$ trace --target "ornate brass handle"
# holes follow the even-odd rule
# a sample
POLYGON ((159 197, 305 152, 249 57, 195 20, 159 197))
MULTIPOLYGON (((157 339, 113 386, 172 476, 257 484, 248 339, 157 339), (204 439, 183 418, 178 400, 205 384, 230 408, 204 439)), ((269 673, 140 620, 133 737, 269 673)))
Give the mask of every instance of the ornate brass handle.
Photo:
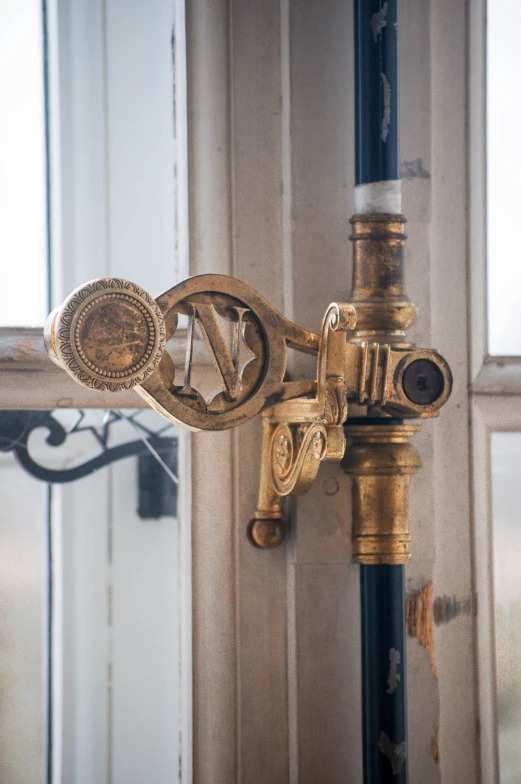
POLYGON ((355 328, 356 314, 353 305, 332 303, 326 311, 320 337, 289 321, 249 286, 235 279, 218 275, 203 275, 187 279, 155 299, 130 281, 112 278, 91 281, 73 292, 48 318, 44 331, 46 347, 51 358, 82 385, 109 392, 133 387, 153 407, 177 425, 193 430, 221 430, 237 426, 264 411, 263 457, 259 503, 250 533, 258 546, 273 546, 281 541, 282 496, 306 492, 315 479, 321 460, 341 460, 345 450, 344 424, 350 402, 369 407, 378 417, 434 417, 451 392, 451 374, 447 363, 436 351, 362 340, 348 342, 347 334, 355 328), (209 394, 197 388, 193 378, 193 350, 196 325, 203 338, 216 368, 220 388, 209 394), (288 348, 317 355, 316 379, 306 381, 287 381, 286 374, 288 348), (186 318, 186 355, 183 367, 176 367, 165 346, 179 328, 181 316, 186 318))

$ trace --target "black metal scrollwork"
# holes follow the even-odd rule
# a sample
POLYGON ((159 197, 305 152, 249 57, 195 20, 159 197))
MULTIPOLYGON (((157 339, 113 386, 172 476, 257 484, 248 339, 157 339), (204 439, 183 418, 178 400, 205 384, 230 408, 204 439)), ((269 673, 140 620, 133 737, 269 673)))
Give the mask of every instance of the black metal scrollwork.
POLYGON ((166 514, 177 515, 177 486, 178 438, 163 434, 173 427, 169 424, 155 432, 138 420, 140 411, 131 413, 115 410, 107 410, 100 428, 84 424, 85 412, 80 410, 73 424, 67 428, 57 419, 54 411, 28 410, 0 410, 0 452, 13 452, 20 465, 32 476, 47 483, 67 483, 86 477, 112 463, 128 457, 138 457, 139 515, 144 518, 156 518, 166 514), (60 447, 74 434, 90 432, 101 449, 100 453, 80 465, 69 468, 57 469, 41 465, 30 453, 29 440, 32 433, 39 428, 47 429, 46 444, 52 447, 60 447), (129 422, 138 435, 135 440, 113 446, 109 446, 112 425, 123 420, 129 422))

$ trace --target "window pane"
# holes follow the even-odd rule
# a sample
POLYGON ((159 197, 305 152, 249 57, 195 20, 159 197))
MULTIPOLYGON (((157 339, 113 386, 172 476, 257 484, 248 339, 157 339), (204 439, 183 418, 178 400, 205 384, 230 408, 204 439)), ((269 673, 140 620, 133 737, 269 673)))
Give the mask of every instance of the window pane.
POLYGON ((0 104, 2 108, 2 120, 0 124, 0 263, 3 291, 0 326, 35 326, 43 324, 47 309, 45 144, 43 56, 41 0, 1 0, 0 5, 0 104))
POLYGON ((519 564, 519 555, 521 551, 521 521, 520 517, 521 501, 521 433, 495 433, 492 437, 492 473, 493 507, 492 527, 493 535, 496 655, 500 772, 500 784, 518 784, 521 772, 521 571, 519 564))
POLYGON ((43 781, 47 753, 54 780, 71 784, 107 784, 111 782, 169 784, 177 781, 184 728, 181 724, 183 679, 191 665, 180 654, 191 631, 181 619, 190 576, 189 518, 181 496, 187 497, 187 478, 184 435, 152 409, 114 411, 61 409, 54 411, 0 411, 0 524, 3 546, 0 551, 3 641, 1 663, 4 744, 0 744, 0 781, 9 784, 43 781), (50 691, 50 711, 45 710, 50 691))

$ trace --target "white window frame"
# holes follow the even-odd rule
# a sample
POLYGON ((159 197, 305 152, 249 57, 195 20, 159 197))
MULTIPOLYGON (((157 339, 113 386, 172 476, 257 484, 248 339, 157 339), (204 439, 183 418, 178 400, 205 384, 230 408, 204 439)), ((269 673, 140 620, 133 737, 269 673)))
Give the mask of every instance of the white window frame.
POLYGON ((472 457, 474 520, 474 577, 477 596, 477 642, 481 769, 481 780, 490 784, 500 784, 499 763, 496 664, 494 622, 494 584, 493 561, 491 458, 491 437, 494 432, 521 432, 521 357, 502 357, 489 355, 488 345, 486 202, 486 0, 476 0, 469 4, 469 56, 468 79, 469 103, 469 297, 470 326, 469 339, 470 360, 469 389, 471 397, 472 457))
MULTIPOLYGON (((127 93, 120 60, 130 55, 126 38, 131 34, 134 45, 151 46, 143 19, 140 27, 133 26, 130 6, 101 0, 56 1, 49 5, 50 37, 57 57, 50 62, 51 96, 58 97, 51 105, 52 170, 53 262, 53 305, 59 304, 70 291, 85 280, 116 274, 124 261, 124 276, 143 285, 155 296, 188 275, 187 198, 174 198, 174 189, 186 195, 186 100, 184 6, 182 0, 161 4, 177 31, 173 69, 159 78, 172 78, 172 105, 154 92, 158 73, 145 73, 146 85, 137 84, 127 93), (143 213, 135 206, 126 204, 125 230, 117 213, 124 191, 135 183, 152 200, 157 193, 157 206, 153 217, 162 210, 166 188, 170 193, 171 214, 164 215, 163 228, 157 221, 143 230, 143 213), (141 147, 150 113, 156 119, 155 129, 160 127, 163 112, 166 140, 157 152, 146 141, 156 167, 149 165, 147 150, 141 147), (142 255, 125 252, 126 232, 132 233, 134 225, 140 229, 133 239, 142 245, 142 255), (174 111, 176 115, 176 160, 169 158, 174 111), (134 94, 136 88, 145 104, 136 116, 134 94), (117 241, 124 258, 113 258, 113 242, 117 241), (157 155, 164 161, 164 175, 157 168, 157 155), (161 234, 166 229, 171 225, 171 239, 161 234), (117 159, 123 146, 125 159, 117 159), (131 135, 129 146, 125 134, 131 135)), ((173 572, 179 569, 180 721, 179 738, 172 738, 172 744, 179 742, 179 780, 188 784, 192 775, 191 730, 191 530, 190 507, 190 442, 186 433, 180 433, 179 562, 171 564, 173 572)), ((69 705, 70 715, 62 715, 62 727, 79 721, 86 730, 96 717, 75 716, 90 704, 83 699, 69 705)), ((90 406, 141 407, 134 392, 122 395, 123 401, 93 395, 90 406)), ((79 485, 55 491, 56 509, 83 491, 79 485)), ((81 687, 84 694, 101 686, 87 678, 99 676, 99 667, 81 673, 85 680, 81 687)), ((103 565, 81 561, 81 568, 85 575, 97 572, 102 578, 103 565)), ((103 634, 93 654, 103 659, 109 639, 103 634)), ((68 406, 80 406, 81 390, 75 385, 68 406)), ((62 372, 55 380, 63 403, 65 378, 62 372)), ((74 738, 80 748, 75 775, 81 776, 81 738, 74 738)), ((169 35, 168 17, 160 17, 165 36, 169 35)), ((150 747, 149 731, 144 723, 142 739, 150 747)), ((60 764, 55 764, 54 773, 56 784, 61 780, 60 764)), ((103 698, 100 705, 90 705, 93 711, 107 709, 103 698)), ((108 475, 122 472, 115 466, 101 483, 111 482, 108 475)), ((74 550, 62 553, 65 562, 74 556, 74 550)), ((65 750, 74 769, 74 752, 65 750)), ((112 635, 124 622, 116 618, 112 635)), ((142 14, 145 8, 137 2, 135 11, 142 14)), ((91 554, 98 560, 100 555, 94 547, 91 554)), ((75 641, 63 637, 66 646, 75 641)), ((76 546, 70 537, 62 540, 76 546)))

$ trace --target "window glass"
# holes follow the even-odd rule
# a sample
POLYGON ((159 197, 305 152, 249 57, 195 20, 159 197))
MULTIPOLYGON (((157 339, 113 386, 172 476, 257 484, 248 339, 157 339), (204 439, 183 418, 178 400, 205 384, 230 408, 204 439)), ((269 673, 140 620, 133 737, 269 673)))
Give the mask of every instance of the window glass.
POLYGON ((495 635, 500 775, 500 784, 518 784, 521 770, 521 746, 519 742, 521 735, 521 573, 519 566, 519 555, 521 551, 521 523, 519 511, 521 507, 521 433, 493 433, 492 438, 492 486, 493 509, 492 522, 494 566, 495 635))
POLYGON ((0 267, 2 275, 2 298, 0 326, 37 326, 43 323, 47 308, 46 197, 43 48, 41 0, 1 0, 0 5, 0 104, 2 108, 2 120, 0 124, 0 267))
POLYGON ((178 781, 181 734, 181 637, 190 632, 181 625, 182 579, 186 580, 188 560, 182 550, 180 526, 190 526, 190 518, 179 513, 179 447, 183 435, 153 409, 107 411, 66 409, 54 411, 0 411, 0 507, 10 512, 0 516, 3 547, 0 552, 0 592, 2 596, 4 647, 2 655, 4 741, 0 754, 1 782, 43 781, 42 771, 47 766, 48 780, 92 784, 178 781))

